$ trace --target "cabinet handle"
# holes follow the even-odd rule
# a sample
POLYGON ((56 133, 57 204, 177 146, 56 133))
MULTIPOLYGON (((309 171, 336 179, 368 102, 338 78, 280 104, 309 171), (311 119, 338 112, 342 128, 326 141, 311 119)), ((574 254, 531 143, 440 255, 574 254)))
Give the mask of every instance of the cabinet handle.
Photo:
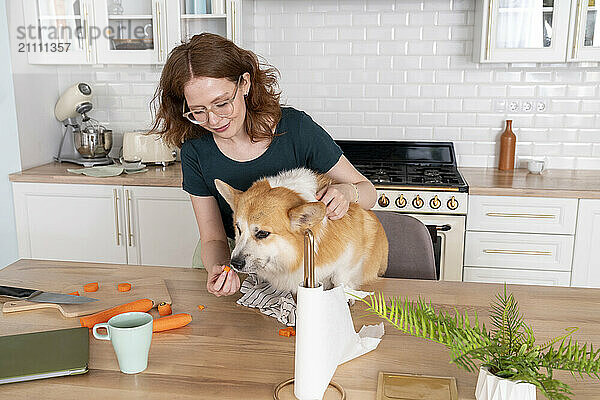
POLYGON ((552 255, 552 252, 548 251, 536 251, 518 250, 514 250, 492 249, 484 249, 483 252, 489 254, 500 254, 523 255, 552 255))
POLYGON ((556 215, 550 214, 534 214, 520 213, 522 214, 514 213, 502 213, 490 212, 485 214, 488 216, 493 217, 499 217, 522 218, 533 218, 548 219, 552 219, 556 217, 556 215))
POLYGON ((236 32, 235 28, 236 24, 236 6, 234 1, 233 0, 231 4, 232 6, 232 40, 235 44, 236 40, 236 32))
POLYGON ((574 32, 574 36, 572 52, 572 59, 575 59, 579 45, 580 26, 581 22, 581 9, 582 7, 581 0, 577 0, 575 25, 574 32))
POLYGON ((493 0, 489 0, 488 17, 487 23, 486 52, 486 60, 490 60, 491 56, 491 30, 492 24, 491 24, 493 9, 493 0))
POLYGON ((120 239, 121 235, 119 225, 119 198, 117 189, 113 189, 114 207, 115 218, 116 236, 116 245, 120 247, 120 239))
POLYGON ((157 32, 158 40, 157 40, 159 56, 159 61, 163 61, 162 37, 161 16, 161 9, 160 4, 157 0, 156 4, 157 22, 157 32))
POLYGON ((85 36, 86 54, 86 61, 90 61, 91 57, 90 56, 91 51, 89 35, 89 19, 88 8, 87 4, 84 4, 84 32, 85 36))
POLYGON ((127 222, 127 226, 128 246, 130 247, 132 246, 132 242, 133 236, 132 232, 131 211, 131 198, 129 190, 125 190, 126 196, 126 206, 127 222))

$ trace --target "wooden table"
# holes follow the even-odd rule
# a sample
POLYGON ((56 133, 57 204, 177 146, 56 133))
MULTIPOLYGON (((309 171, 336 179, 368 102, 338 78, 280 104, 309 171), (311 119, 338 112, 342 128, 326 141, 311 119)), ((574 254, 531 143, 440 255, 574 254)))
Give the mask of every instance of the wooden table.
MULTIPOLYGON (((278 329, 282 327, 276 320, 234 303, 238 296, 215 298, 205 290, 206 275, 203 270, 177 268, 21 260, 0 271, 0 282, 54 291, 66 284, 75 284, 102 279, 119 280, 155 276, 164 278, 172 298, 174 313, 186 312, 193 315, 193 322, 184 328, 155 334, 150 351, 148 370, 136 375, 120 374, 111 343, 90 338, 90 372, 81 376, 55 378, 0 386, 0 398, 95 399, 272 399, 274 386, 294 374, 294 339, 278 336, 278 329), (207 307, 202 311, 197 310, 199 303, 207 307)), ((459 399, 474 399, 475 373, 468 373, 449 363, 449 354, 443 346, 401 334, 388 325, 386 334, 376 350, 338 367, 334 379, 346 389, 349 400, 375 398, 378 371, 457 377, 459 399)), ((571 288, 520 286, 510 285, 527 320, 537 332, 537 340, 542 341, 562 333, 564 327, 577 326, 581 329, 575 336, 578 340, 588 340, 600 346, 600 290, 571 288)), ((365 289, 383 291, 387 296, 400 295, 415 299, 420 295, 426 296, 435 305, 475 311, 487 320, 487 306, 502 286, 490 284, 383 279, 365 289)), ((6 335, 79 326, 78 320, 65 318, 56 310, 41 310, 0 315, 0 335, 6 335)), ((599 399, 600 383, 589 378, 577 381, 567 373, 560 372, 556 375, 572 386, 577 400, 599 399)), ((359 318, 365 314, 363 305, 358 303, 351 308, 356 327, 380 322, 376 317, 359 318)), ((326 399, 339 398, 333 394, 326 399)))

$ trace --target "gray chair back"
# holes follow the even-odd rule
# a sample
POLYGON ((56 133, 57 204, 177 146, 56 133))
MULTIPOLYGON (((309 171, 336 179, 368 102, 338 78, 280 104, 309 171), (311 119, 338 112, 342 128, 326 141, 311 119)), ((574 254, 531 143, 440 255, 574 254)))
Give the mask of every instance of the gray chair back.
POLYGON ((389 246, 388 267, 383 277, 419 279, 426 279, 433 280, 437 279, 434 252, 431 236, 426 226, 419 220, 411 216, 394 212, 378 211, 374 211, 381 223, 388 238, 389 246))

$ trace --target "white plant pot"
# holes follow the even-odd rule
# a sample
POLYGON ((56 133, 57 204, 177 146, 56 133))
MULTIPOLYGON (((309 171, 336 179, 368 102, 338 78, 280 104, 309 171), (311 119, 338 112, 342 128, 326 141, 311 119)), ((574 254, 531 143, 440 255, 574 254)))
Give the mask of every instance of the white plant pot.
POLYGON ((519 383, 508 379, 500 378, 490 373, 487 368, 481 367, 478 378, 475 394, 477 400, 536 400, 536 388, 533 384, 521 382, 519 383))

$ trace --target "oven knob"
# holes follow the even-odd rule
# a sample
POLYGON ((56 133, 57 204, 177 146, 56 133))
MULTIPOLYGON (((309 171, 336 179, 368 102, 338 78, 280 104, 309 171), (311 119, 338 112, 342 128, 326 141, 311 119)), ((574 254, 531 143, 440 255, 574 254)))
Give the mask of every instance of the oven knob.
POLYGON ((424 201, 421 199, 419 195, 418 195, 413 199, 412 204, 415 208, 420 208, 424 205, 424 201))
POLYGON ((448 199, 447 205, 450 210, 455 210, 458 208, 459 204, 457 200, 456 200, 454 196, 453 195, 450 199, 449 201, 448 199))
POLYGON ((389 204, 389 199, 384 195, 386 194, 383 194, 379 197, 378 202, 379 206, 383 207, 387 207, 389 204))
POLYGON ((432 200, 430 200, 430 207, 434 209, 438 209, 441 205, 441 201, 439 200, 437 195, 436 194, 432 200))
POLYGON ((395 205, 399 208, 404 208, 407 204, 407 202, 406 197, 405 199, 403 195, 401 195, 395 199, 395 205))

